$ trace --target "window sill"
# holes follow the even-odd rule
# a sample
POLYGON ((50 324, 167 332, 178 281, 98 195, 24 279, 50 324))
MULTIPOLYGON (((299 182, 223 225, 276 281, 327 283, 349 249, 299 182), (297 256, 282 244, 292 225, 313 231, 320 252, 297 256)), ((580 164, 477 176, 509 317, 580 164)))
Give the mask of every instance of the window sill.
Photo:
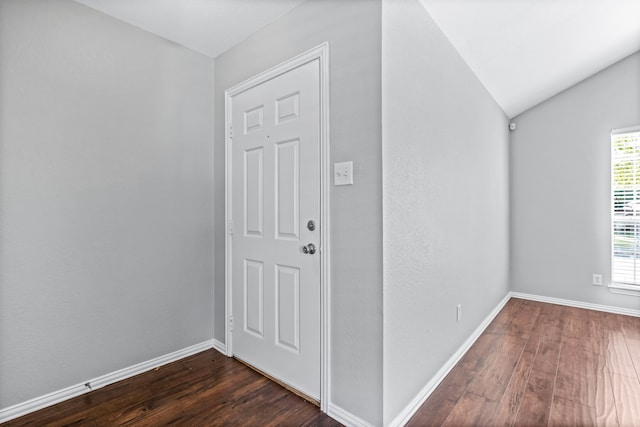
POLYGON ((609 291, 616 294, 630 295, 633 296, 640 296, 640 285, 632 285, 617 283, 610 283, 608 286, 609 291))

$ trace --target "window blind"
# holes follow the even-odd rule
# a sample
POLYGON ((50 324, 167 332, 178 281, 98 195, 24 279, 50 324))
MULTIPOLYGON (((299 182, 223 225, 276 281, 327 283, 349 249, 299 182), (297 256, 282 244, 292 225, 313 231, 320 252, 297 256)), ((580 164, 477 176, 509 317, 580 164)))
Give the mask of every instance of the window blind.
POLYGON ((612 201, 611 205, 612 231, 612 279, 613 283, 640 285, 640 127, 612 131, 611 138, 612 158, 612 201))

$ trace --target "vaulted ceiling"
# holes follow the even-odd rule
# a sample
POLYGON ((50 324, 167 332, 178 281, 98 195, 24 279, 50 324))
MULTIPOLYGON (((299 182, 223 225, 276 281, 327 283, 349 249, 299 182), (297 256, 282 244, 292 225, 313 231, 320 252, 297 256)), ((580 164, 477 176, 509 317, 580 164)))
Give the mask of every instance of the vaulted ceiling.
MULTIPOLYGON (((640 49, 640 0, 419 0, 508 116, 513 117, 640 49)), ((215 57, 300 4, 305 0, 153 0, 75 0, 98 10, 211 57, 215 57)))
POLYGON ((507 114, 513 117, 640 49, 640 0, 420 0, 427 10, 471 68, 507 114))

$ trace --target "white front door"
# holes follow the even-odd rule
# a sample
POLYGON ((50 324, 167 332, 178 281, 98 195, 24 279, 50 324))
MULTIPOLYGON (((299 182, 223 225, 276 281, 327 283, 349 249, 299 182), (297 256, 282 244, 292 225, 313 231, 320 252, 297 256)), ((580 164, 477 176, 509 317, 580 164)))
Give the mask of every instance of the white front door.
POLYGON ((231 146, 231 216, 233 225, 231 270, 233 327, 232 334, 232 351, 235 356, 288 385, 315 399, 320 400, 320 369, 321 365, 320 328, 320 207, 320 61, 316 59, 233 96, 229 110, 232 124, 231 146))

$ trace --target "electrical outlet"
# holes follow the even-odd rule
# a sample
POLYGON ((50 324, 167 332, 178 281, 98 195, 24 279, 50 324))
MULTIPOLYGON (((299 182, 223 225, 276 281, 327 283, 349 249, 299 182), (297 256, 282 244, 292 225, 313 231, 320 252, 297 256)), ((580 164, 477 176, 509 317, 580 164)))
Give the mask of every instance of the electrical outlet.
POLYGON ((593 274, 592 277, 592 284, 595 286, 602 286, 602 275, 600 274, 593 274))
POLYGON ((462 314, 462 304, 458 304, 457 307, 457 321, 458 323, 461 322, 462 314))

